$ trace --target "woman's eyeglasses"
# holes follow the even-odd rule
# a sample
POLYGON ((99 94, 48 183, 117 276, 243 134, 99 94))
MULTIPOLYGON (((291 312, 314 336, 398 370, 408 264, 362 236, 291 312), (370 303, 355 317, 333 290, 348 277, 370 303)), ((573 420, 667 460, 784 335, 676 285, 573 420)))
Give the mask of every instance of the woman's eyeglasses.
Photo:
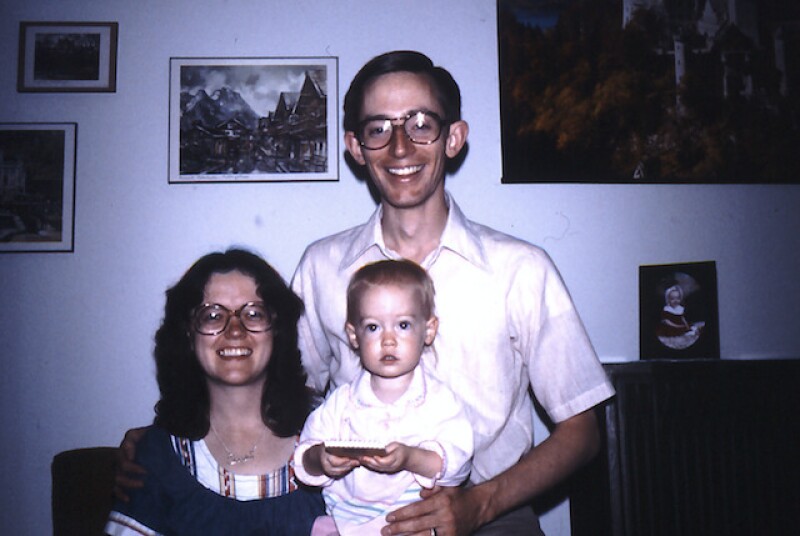
POLYGON ((272 315, 262 302, 248 302, 238 309, 233 311, 219 304, 202 304, 195 309, 192 315, 193 327, 199 333, 205 335, 216 335, 226 330, 232 317, 237 317, 242 326, 248 331, 255 333, 268 331, 272 326, 272 315))

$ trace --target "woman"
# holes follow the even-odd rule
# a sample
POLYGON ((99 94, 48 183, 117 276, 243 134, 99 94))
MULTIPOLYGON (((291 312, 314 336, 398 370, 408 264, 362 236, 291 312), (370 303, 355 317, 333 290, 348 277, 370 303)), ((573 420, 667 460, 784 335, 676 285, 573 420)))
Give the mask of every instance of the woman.
POLYGON ((131 490, 129 503, 117 502, 105 530, 111 535, 198 534, 310 534, 315 519, 325 512, 318 491, 298 487, 290 463, 297 437, 312 406, 313 395, 307 390, 297 344, 296 324, 303 308, 301 300, 288 288, 279 274, 260 258, 248 252, 234 249, 212 254, 201 257, 167 293, 164 321, 156 334, 155 356, 160 394, 154 423, 136 447, 137 462, 147 470, 143 488, 131 490))

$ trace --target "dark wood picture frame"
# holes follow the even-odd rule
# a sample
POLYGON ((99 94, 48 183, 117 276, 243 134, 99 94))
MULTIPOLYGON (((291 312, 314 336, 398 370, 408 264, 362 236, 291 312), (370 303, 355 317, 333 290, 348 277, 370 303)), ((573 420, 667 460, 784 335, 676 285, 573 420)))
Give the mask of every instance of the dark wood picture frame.
POLYGON ((640 329, 640 359, 693 359, 720 358, 716 262, 712 261, 697 262, 659 265, 644 265, 639 267, 640 329))
POLYGON ((74 252, 75 200, 77 123, 0 123, 0 166, 3 176, 0 182, 0 252, 74 252))
POLYGON ((117 64, 118 22, 40 22, 20 21, 17 91, 25 92, 115 92, 117 83, 117 64))

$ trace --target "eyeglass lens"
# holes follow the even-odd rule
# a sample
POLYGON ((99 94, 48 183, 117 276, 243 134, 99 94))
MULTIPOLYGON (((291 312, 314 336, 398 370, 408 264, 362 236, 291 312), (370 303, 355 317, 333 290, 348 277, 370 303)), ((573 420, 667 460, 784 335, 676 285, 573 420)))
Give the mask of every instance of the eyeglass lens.
POLYGON ((442 128, 442 122, 435 114, 419 111, 400 118, 378 118, 365 121, 360 127, 359 138, 363 146, 369 149, 381 149, 389 144, 393 131, 393 121, 404 120, 403 128, 406 134, 411 141, 418 144, 429 144, 434 142, 439 138, 442 128))
POLYGON ((271 317, 264 305, 260 303, 251 302, 244 305, 236 311, 232 311, 219 304, 205 304, 197 310, 194 317, 195 328, 200 334, 213 335, 221 333, 228 327, 231 316, 237 316, 242 326, 250 332, 263 332, 271 329, 271 317))

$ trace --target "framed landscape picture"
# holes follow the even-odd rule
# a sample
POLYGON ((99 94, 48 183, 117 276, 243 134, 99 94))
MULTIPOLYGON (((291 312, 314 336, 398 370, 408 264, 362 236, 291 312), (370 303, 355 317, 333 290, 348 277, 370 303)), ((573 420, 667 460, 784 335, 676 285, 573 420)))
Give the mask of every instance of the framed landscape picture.
POLYGON ((337 57, 272 58, 178 58, 170 58, 169 151, 169 183, 300 181, 338 181, 338 106, 337 57))
POLYGON ((77 123, 0 123, 0 252, 73 252, 76 143, 77 123))
POLYGON ((660 0, 498 0, 498 35, 502 141, 502 183, 800 183, 800 121, 800 2, 793 0, 678 1, 660 0))
POLYGON ((17 88, 19 92, 116 92, 116 81, 118 23, 114 22, 20 22, 17 88))
POLYGON ((640 302, 640 359, 651 359, 720 358, 716 264, 713 260, 693 263, 639 266, 640 302))

